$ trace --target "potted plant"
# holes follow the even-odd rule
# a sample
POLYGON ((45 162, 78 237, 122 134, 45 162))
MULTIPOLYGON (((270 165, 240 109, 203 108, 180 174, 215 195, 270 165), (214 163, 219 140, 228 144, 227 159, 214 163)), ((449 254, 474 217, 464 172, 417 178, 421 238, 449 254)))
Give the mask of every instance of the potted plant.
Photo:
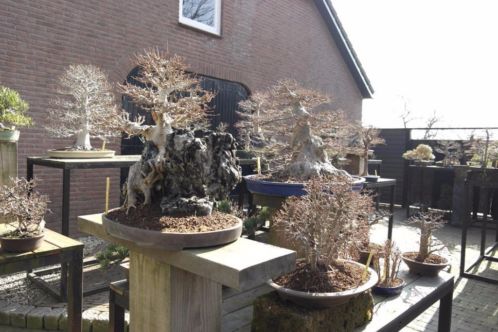
POLYGON ((408 265, 410 272, 426 276, 437 276, 439 272, 448 265, 448 259, 434 253, 441 249, 441 246, 435 247, 432 242, 432 232, 444 226, 444 221, 440 213, 432 211, 425 212, 421 212, 413 216, 409 220, 410 223, 417 226, 420 230, 420 235, 419 252, 406 252, 402 254, 403 261, 408 265))
POLYGON ((369 196, 352 191, 350 179, 343 176, 332 176, 332 178, 312 178, 306 185, 307 195, 288 198, 274 217, 275 226, 282 228, 293 247, 303 254, 304 258, 298 261, 295 270, 285 275, 279 277, 269 283, 278 293, 281 297, 303 306, 323 308, 341 304, 373 287, 378 282, 378 276, 374 271, 359 263, 346 259, 354 246, 358 234, 362 229, 359 225, 365 223, 373 207, 372 200, 369 196))
POLYGON ((379 177, 377 174, 373 175, 369 175, 368 166, 369 155, 372 150, 371 150, 375 145, 384 144, 385 140, 379 136, 380 132, 379 130, 370 126, 364 127, 358 124, 355 131, 353 141, 354 139, 354 146, 362 158, 363 160, 363 169, 361 170, 359 175, 363 177, 368 181, 372 182, 376 182, 379 177))
POLYGON ((28 111, 29 107, 28 103, 23 100, 18 92, 9 88, 4 86, 0 86, 0 142, 18 142, 20 132, 15 128, 24 126, 28 126, 32 124, 32 119, 25 113, 28 111))
POLYGON ((31 251, 41 246, 43 242, 44 216, 47 211, 48 197, 33 190, 36 185, 34 181, 28 181, 23 178, 12 178, 9 185, 0 185, 0 222, 7 224, 7 231, 0 236, 0 245, 2 250, 10 252, 22 252, 31 251))
POLYGON ((116 105, 113 88, 109 82, 106 75, 99 67, 92 65, 70 65, 60 77, 56 96, 52 101, 52 108, 49 110, 45 128, 53 137, 71 137, 75 140, 71 146, 60 149, 48 150, 48 156, 59 158, 99 158, 114 157, 115 151, 105 149, 106 138, 120 135, 121 114, 116 105), (91 143, 92 136, 101 139, 103 143, 101 148, 94 148, 91 143))
POLYGON ((382 254, 381 258, 375 262, 374 267, 379 277, 379 281, 373 289, 373 292, 380 295, 388 296, 399 295, 401 292, 405 284, 404 280, 398 277, 399 270, 402 259, 400 251, 392 240, 387 240, 381 248, 382 254))
POLYGON ((425 165, 431 164, 434 161, 435 157, 432 149, 429 145, 423 144, 419 144, 415 149, 406 151, 402 156, 405 159, 414 161, 416 164, 425 165))
POLYGON ((237 240, 242 231, 242 221, 233 215, 213 210, 217 202, 227 199, 229 193, 241 179, 240 171, 235 154, 236 150, 235 140, 230 133, 207 130, 207 104, 214 95, 202 90, 197 79, 186 71, 186 65, 181 57, 164 54, 156 50, 152 50, 136 57, 136 64, 140 70, 135 79, 142 85, 123 84, 120 89, 136 105, 152 115, 155 125, 143 125, 139 119, 122 118, 122 129, 130 135, 139 135, 146 141, 141 160, 131 167, 127 181, 124 207, 110 211, 104 216, 103 223, 106 230, 111 235, 150 247, 167 250, 180 250, 187 247, 202 247, 222 244, 237 240))
MULTIPOLYGON (((286 197, 305 194, 303 182, 315 177, 336 174, 342 174, 351 178, 345 171, 339 170, 333 166, 329 158, 329 154, 340 154, 345 148, 351 129, 343 113, 339 111, 318 110, 318 106, 325 104, 330 101, 328 97, 319 92, 302 87, 295 80, 283 80, 266 91, 254 93, 251 99, 241 102, 240 120, 238 126, 241 140, 261 157, 270 162, 270 172, 264 175, 253 175, 244 177, 248 189, 254 196, 256 200, 268 197, 279 197, 283 199, 276 203, 277 207, 286 197)), ((364 179, 359 179, 352 184, 359 191, 363 188, 364 179)))

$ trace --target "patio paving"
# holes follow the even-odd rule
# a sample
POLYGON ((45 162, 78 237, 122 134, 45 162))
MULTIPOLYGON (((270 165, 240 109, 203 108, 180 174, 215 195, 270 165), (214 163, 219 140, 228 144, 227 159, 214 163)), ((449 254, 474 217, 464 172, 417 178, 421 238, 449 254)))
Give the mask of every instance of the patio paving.
MULTIPOLYGON (((452 331, 498 331, 498 285, 467 279, 456 280, 453 307, 452 331)), ((107 326, 108 308, 108 293, 104 292, 84 298, 84 310, 83 317, 88 328, 91 323, 93 332, 105 331, 107 326)), ((447 225, 434 234, 446 245, 445 254, 449 255, 452 267, 451 272, 458 278, 460 254, 460 243, 461 229, 451 225, 447 225)), ((403 251, 416 250, 418 237, 416 228, 407 224, 403 209, 396 209, 393 238, 403 251)), ((439 303, 436 303, 401 331, 406 332, 437 331, 439 303)), ((478 244, 480 240, 478 229, 471 229, 469 233, 467 255, 469 265, 478 255, 478 244)), ((382 243, 387 237, 387 222, 382 222, 372 227, 372 241, 382 243)), ((484 263, 481 267, 484 272, 493 275, 498 278, 498 263, 488 264, 484 263)), ((89 273, 85 280, 87 288, 91 282, 101 283, 102 273, 89 273)), ((45 305, 53 307, 64 306, 53 302, 49 297, 37 299, 38 305, 45 305)), ((123 277, 120 273, 112 273, 111 279, 115 280, 123 277)), ((489 234, 489 244, 495 238, 492 230, 489 234)), ((2 299, 2 292, 0 292, 0 299, 2 299)), ((1 332, 4 327, 0 326, 1 332)))

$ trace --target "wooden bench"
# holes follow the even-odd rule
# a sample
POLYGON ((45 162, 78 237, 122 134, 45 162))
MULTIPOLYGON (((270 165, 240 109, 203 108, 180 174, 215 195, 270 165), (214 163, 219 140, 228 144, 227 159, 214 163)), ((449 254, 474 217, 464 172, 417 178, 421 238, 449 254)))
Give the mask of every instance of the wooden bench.
POLYGON ((373 318, 371 322, 356 330, 365 332, 382 331, 388 332, 393 331, 398 331, 426 310, 437 301, 440 301, 438 327, 438 331, 443 332, 449 332, 451 327, 451 321, 452 303, 454 283, 454 277, 450 274, 446 272, 440 272, 439 277, 423 277, 410 274, 404 269, 400 275, 407 283, 402 292, 399 296, 389 298, 378 296, 374 297, 375 305, 373 318))
POLYGON ((61 283, 61 294, 67 294, 68 331, 81 331, 82 303, 82 280, 83 244, 79 242, 47 229, 45 229, 45 233, 44 242, 40 248, 34 251, 22 253, 9 253, 5 252, 0 248, 0 275, 11 274, 30 270, 50 265, 61 264, 68 264, 68 277, 67 290, 65 284, 61 283))

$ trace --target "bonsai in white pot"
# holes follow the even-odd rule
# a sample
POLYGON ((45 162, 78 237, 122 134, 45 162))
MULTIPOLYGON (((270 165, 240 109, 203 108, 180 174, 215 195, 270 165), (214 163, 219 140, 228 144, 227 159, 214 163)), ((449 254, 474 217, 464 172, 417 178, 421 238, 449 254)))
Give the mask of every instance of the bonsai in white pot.
POLYGON ((296 270, 278 278, 269 283, 282 297, 301 305, 315 307, 329 307, 343 303, 373 287, 378 282, 378 276, 374 271, 361 264, 348 259, 349 255, 355 250, 356 242, 365 236, 359 232, 368 231, 363 225, 368 222, 368 217, 373 209, 372 197, 351 190, 350 180, 343 176, 332 176, 332 178, 323 179, 316 177, 307 182, 306 187, 307 195, 288 198, 281 209, 274 216, 275 227, 282 229, 283 233, 298 252, 303 253, 304 258, 298 262, 296 270))
POLYGON ((60 77, 56 96, 52 101, 52 108, 49 110, 45 128, 53 137, 72 137, 74 140, 72 145, 63 149, 49 150, 48 154, 52 157, 71 158, 95 158, 110 157, 114 156, 114 151, 105 149, 103 144, 102 148, 94 148, 91 143, 91 138, 96 137, 105 142, 108 137, 122 135, 119 129, 122 122, 121 111, 117 108, 112 86, 108 81, 106 74, 96 65, 70 65, 60 77))
POLYGON ((0 141, 17 142, 19 138, 19 132, 16 127, 28 126, 32 124, 32 119, 25 113, 28 111, 29 107, 28 103, 23 100, 18 92, 9 88, 4 86, 0 86, 0 141))
POLYGON ((33 190, 36 185, 34 180, 28 181, 23 178, 13 178, 10 185, 0 185, 0 222, 8 225, 7 229, 0 237, 0 244, 3 250, 14 252, 22 252, 34 250, 43 244, 43 232, 45 223, 43 219, 47 211, 48 197, 33 190))

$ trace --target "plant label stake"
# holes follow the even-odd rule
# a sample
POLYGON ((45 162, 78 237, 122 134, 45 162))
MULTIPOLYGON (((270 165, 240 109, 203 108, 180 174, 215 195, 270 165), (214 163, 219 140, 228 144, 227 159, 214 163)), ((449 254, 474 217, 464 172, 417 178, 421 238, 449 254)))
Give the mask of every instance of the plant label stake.
POLYGON ((104 151, 105 150, 106 142, 107 141, 103 140, 102 145, 102 151, 104 151))
POLYGON ((372 250, 369 254, 367 261, 365 265, 365 268, 363 272, 362 279, 362 281, 363 279, 364 281, 367 276, 368 270, 368 266, 369 268, 373 255, 373 254, 372 250))
POLYGON ((110 184, 110 179, 108 176, 106 179, 106 188, 105 205, 105 212, 107 215, 109 208, 109 202, 110 184))
POLYGON ((257 157, 256 162, 257 170, 257 174, 260 175, 261 173, 261 162, 260 157, 257 157))

